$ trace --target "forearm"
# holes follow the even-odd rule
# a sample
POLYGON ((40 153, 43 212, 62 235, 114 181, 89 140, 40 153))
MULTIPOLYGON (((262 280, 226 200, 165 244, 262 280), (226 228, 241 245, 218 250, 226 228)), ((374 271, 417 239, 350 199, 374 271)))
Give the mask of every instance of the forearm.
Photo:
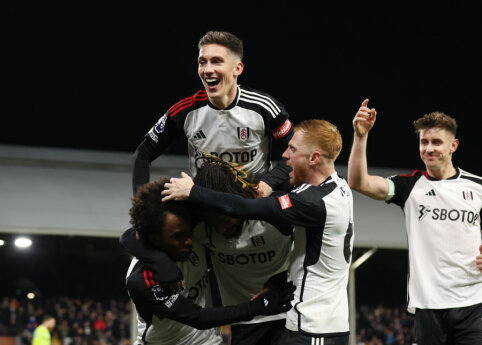
POLYGON ((382 200, 386 197, 387 189, 387 184, 384 178, 377 176, 371 176, 368 174, 367 157, 366 153, 367 151, 367 143, 368 135, 358 136, 356 133, 354 136, 352 148, 348 164, 348 181, 350 188, 351 188, 373 199, 382 200))
POLYGON ((150 164, 151 162, 146 155, 142 152, 137 149, 133 156, 132 163, 133 164, 132 181, 133 195, 135 195, 139 187, 150 181, 150 164))
POLYGON ((188 302, 180 297, 169 317, 171 319, 198 329, 207 329, 232 323, 251 320, 256 314, 254 308, 252 308, 252 303, 249 302, 233 306, 213 308, 202 308, 194 304, 188 304, 188 302))
POLYGON ((269 198, 251 199, 246 199, 238 195, 214 191, 194 184, 189 195, 189 200, 190 200, 206 208, 223 213, 236 218, 255 219, 270 221, 272 217, 270 210, 270 202, 269 198))
POLYGON ((354 137, 348 164, 348 182, 350 187, 357 190, 363 186, 363 182, 367 179, 368 174, 367 165, 367 159, 366 155, 367 143, 368 136, 366 135, 361 137, 355 134, 354 137))
POLYGON ((145 138, 142 142, 137 148, 132 158, 132 163, 133 167, 132 172, 132 182, 134 197, 136 193, 138 188, 146 183, 150 182, 150 172, 151 162, 161 155, 166 148, 166 144, 160 141, 156 143, 149 139, 150 138, 145 138))

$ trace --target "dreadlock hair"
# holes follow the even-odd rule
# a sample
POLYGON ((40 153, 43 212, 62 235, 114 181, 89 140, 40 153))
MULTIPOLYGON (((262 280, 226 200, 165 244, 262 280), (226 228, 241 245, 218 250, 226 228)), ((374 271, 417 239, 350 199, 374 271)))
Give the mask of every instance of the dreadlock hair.
POLYGON ((217 191, 230 193, 239 195, 245 198, 255 198, 257 186, 254 182, 248 180, 249 176, 247 172, 237 167, 237 164, 227 162, 215 156, 204 153, 204 154, 196 159, 196 165, 198 161, 202 161, 202 165, 198 168, 196 176, 194 178, 194 183, 207 188, 217 191))
POLYGON ((164 184, 170 181, 166 178, 161 178, 160 180, 143 185, 138 190, 133 200, 132 206, 129 211, 130 217, 130 223, 143 239, 147 239, 147 234, 152 233, 161 232, 164 226, 166 213, 171 213, 194 224, 195 220, 193 213, 189 207, 189 202, 183 201, 169 201, 163 202, 161 193, 164 189, 164 184))

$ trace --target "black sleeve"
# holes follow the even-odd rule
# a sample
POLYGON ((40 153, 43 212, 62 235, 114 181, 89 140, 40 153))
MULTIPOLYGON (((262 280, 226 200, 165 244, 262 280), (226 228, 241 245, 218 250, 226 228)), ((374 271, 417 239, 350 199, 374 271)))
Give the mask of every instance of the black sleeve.
POLYGON ((422 175, 422 172, 418 170, 414 170, 411 174, 407 175, 394 175, 387 178, 394 182, 395 194, 392 198, 387 201, 387 203, 392 203, 397 205, 403 208, 407 199, 409 196, 415 184, 422 175))
POLYGON ((291 307, 290 301, 294 298, 293 293, 295 289, 292 282, 286 284, 272 291, 267 292, 255 300, 233 306, 212 308, 203 308, 195 304, 190 300, 177 293, 169 292, 158 285, 157 281, 151 277, 147 266, 138 265, 134 268, 135 272, 130 275, 127 280, 127 287, 130 295, 133 300, 140 315, 146 320, 152 314, 156 315, 159 319, 168 318, 198 329, 206 329, 232 323, 251 320, 255 315, 273 315, 289 310, 291 307))
POLYGON ((211 308, 203 308, 195 304, 182 296, 179 296, 173 306, 168 318, 182 323, 198 329, 207 329, 232 323, 251 320, 256 314, 250 302, 239 304, 234 306, 211 308))
POLYGON ((184 280, 181 270, 175 263, 166 253, 161 250, 155 249, 149 246, 143 241, 137 239, 135 230, 131 228, 125 231, 121 236, 119 241, 126 251, 151 268, 156 275, 156 280, 161 284, 166 283, 179 282, 184 280))
POLYGON ((294 187, 289 184, 289 174, 292 169, 286 165, 286 161, 282 160, 270 171, 264 174, 257 176, 257 179, 261 180, 268 184, 273 190, 291 191, 294 187))
POLYGON ((179 124, 172 120, 166 112, 150 130, 146 135, 144 139, 138 147, 133 155, 132 160, 133 169, 132 176, 132 181, 133 193, 135 196, 138 187, 150 181, 150 170, 151 162, 161 155, 167 148, 173 140, 182 134, 179 128, 179 124))
MULTIPOLYGON (((282 153, 285 151, 294 133, 292 123, 290 122, 288 113, 281 106, 281 112, 272 121, 270 125, 271 129, 272 129, 270 134, 276 149, 282 153)), ((283 190, 288 191, 293 188, 289 185, 289 173, 292 169, 287 166, 283 159, 271 170, 259 178, 267 183, 274 190, 283 190)))
POLYGON ((292 233, 292 225, 313 226, 314 222, 318 222, 318 216, 319 208, 305 201, 296 194, 291 193, 278 197, 273 196, 264 198, 250 199, 246 199, 238 195, 214 191, 210 189, 194 185, 188 199, 202 206, 237 218, 263 220, 273 224, 282 234, 289 235, 292 233), (283 209, 281 203, 288 197, 293 206, 288 209, 283 209))
MULTIPOLYGON (((252 301, 230 306, 211 308, 203 308, 189 300, 178 294, 169 296, 162 301, 156 298, 153 302, 157 304, 158 308, 153 312, 159 317, 165 316, 171 319, 198 329, 205 329, 238 322, 251 320, 254 316, 261 315, 274 315, 288 311, 291 307, 291 302, 294 297, 293 293, 295 288, 292 282, 286 283, 274 289, 262 295, 258 298, 252 301), (170 309, 166 315, 166 308, 170 309)), ((161 289, 158 286, 153 288, 161 289)))

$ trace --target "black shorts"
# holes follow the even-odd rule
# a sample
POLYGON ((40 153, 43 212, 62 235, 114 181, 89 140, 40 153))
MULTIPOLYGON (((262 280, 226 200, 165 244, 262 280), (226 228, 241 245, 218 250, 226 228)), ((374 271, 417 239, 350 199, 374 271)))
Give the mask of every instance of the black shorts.
POLYGON ((302 333, 289 330, 286 328, 280 338, 278 345, 348 345, 349 335, 336 336, 330 337, 314 337, 306 335, 302 333))
POLYGON ((286 319, 251 324, 239 324, 231 325, 231 345, 275 345, 285 328, 286 319))
POLYGON ((417 309, 415 315, 415 339, 414 344, 421 345, 482 345, 482 303, 471 306, 459 308, 441 309, 417 309))

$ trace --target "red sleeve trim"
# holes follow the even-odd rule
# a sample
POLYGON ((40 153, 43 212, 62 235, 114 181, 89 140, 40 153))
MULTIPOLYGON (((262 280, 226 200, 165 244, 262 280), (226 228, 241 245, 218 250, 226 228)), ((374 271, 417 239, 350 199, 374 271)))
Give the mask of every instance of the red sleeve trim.
POLYGON ((153 278, 152 270, 151 272, 149 269, 149 278, 152 285, 155 286, 156 284, 153 278))
POLYGON ((272 135, 274 139, 279 139, 283 137, 289 132, 292 127, 292 123, 287 119, 282 126, 272 132, 272 135))
POLYGON ((173 106, 168 110, 169 116, 172 117, 179 113, 182 110, 191 106, 195 103, 200 101, 204 101, 208 98, 205 90, 200 90, 202 91, 198 91, 194 96, 188 97, 180 101, 173 106))
MULTIPOLYGON (((399 176, 403 176, 407 177, 407 176, 411 177, 415 175, 416 173, 420 171, 421 170, 414 170, 414 171, 407 175, 408 174, 399 174, 399 176)), ((425 175, 426 173, 427 172, 422 173, 425 175)))
POLYGON ((150 288, 150 284, 149 281, 147 277, 147 274, 146 269, 143 269, 143 273, 145 282, 148 288, 149 286, 150 288))

